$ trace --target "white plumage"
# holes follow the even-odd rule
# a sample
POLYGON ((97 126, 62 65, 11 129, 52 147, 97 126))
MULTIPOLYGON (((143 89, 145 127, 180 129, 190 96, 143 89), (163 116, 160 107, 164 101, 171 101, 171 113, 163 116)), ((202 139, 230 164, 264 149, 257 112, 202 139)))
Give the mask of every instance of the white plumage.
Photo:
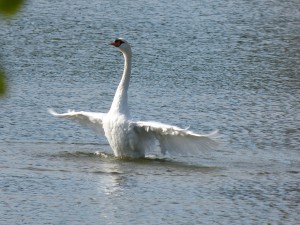
POLYGON ((131 48, 128 42, 121 38, 114 41, 111 45, 115 46, 123 53, 125 61, 124 69, 121 81, 116 91, 115 96, 110 109, 108 113, 80 112, 71 111, 60 114, 51 109, 48 111, 55 116, 70 119, 80 124, 88 127, 101 134, 105 135, 116 157, 140 158, 145 156, 145 153, 154 149, 157 141, 162 153, 190 155, 198 155, 204 150, 212 150, 218 145, 213 139, 217 132, 205 135, 197 134, 187 129, 183 129, 178 127, 157 122, 147 121, 132 121, 129 112, 127 102, 128 97, 127 92, 129 84, 131 69, 131 56, 132 58, 131 48))

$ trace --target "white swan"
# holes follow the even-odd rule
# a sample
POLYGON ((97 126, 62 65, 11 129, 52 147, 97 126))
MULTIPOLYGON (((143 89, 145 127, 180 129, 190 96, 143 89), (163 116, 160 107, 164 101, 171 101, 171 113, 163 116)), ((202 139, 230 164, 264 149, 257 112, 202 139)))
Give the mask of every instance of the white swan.
POLYGON ((131 69, 131 62, 132 54, 130 45, 126 40, 119 38, 110 44, 117 48, 123 53, 125 60, 123 75, 117 89, 110 109, 108 113, 98 113, 79 111, 81 112, 70 111, 66 113, 59 114, 50 108, 49 112, 55 116, 74 120, 76 122, 89 127, 98 132, 105 135, 116 157, 140 158, 145 156, 145 152, 152 150, 156 145, 154 144, 158 141, 162 154, 168 153, 173 154, 197 155, 203 150, 210 150, 215 148, 217 144, 212 138, 216 133, 216 132, 206 135, 197 134, 191 131, 174 126, 156 122, 144 121, 132 121, 129 112, 127 102, 128 97, 127 92, 129 84, 131 69))

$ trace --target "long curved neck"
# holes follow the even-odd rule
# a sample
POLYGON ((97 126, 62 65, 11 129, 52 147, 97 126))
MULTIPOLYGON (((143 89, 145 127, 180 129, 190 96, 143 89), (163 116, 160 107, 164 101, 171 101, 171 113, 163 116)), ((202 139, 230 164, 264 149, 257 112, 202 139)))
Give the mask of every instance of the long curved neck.
POLYGON ((127 51, 129 52, 122 52, 125 60, 123 74, 120 82, 117 88, 112 104, 110 110, 110 112, 126 114, 129 118, 128 100, 128 97, 127 92, 129 85, 131 70, 131 58, 132 56, 131 51, 127 51))

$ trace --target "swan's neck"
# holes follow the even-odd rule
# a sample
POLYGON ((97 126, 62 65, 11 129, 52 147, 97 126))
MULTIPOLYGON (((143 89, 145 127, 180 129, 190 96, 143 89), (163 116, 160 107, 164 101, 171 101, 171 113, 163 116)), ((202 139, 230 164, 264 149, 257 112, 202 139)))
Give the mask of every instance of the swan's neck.
POLYGON ((122 77, 115 94, 112 105, 111 104, 110 112, 117 113, 121 113, 127 115, 129 118, 128 101, 128 97, 127 93, 129 85, 131 70, 131 59, 132 55, 130 51, 128 52, 122 52, 125 60, 123 73, 122 77))

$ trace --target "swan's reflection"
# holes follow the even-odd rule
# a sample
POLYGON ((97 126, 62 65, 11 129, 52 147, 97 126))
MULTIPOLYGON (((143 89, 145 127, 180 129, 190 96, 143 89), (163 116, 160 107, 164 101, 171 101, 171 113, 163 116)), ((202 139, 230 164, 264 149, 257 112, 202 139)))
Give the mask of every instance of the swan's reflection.
POLYGON ((104 179, 101 180, 98 186, 98 190, 100 193, 104 193, 106 195, 111 195, 118 196, 122 195, 122 194, 124 190, 123 186, 125 182, 125 177, 123 177, 118 174, 112 174, 110 175, 104 176, 104 179))
POLYGON ((101 172, 97 173, 101 173, 101 177, 98 179, 98 183, 97 188, 99 194, 112 195, 118 196, 122 195, 122 194, 124 190, 124 186, 126 182, 126 177, 122 174, 124 173, 122 168, 120 164, 116 162, 109 162, 105 163, 101 163, 101 172))

